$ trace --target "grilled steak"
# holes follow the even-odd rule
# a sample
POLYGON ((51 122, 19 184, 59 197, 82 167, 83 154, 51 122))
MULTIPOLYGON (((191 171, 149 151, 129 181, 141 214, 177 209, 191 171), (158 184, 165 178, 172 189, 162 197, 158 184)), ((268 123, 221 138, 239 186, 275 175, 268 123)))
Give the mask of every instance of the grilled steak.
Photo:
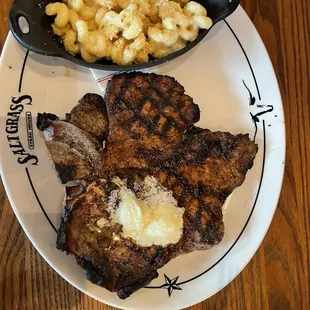
POLYGON ((79 188, 68 188, 66 203, 63 211, 63 215, 57 238, 57 248, 66 252, 74 255, 78 263, 85 271, 86 278, 93 283, 104 287, 111 291, 117 291, 121 298, 125 298, 138 289, 146 285, 158 275, 155 267, 156 261, 162 259, 161 251, 155 246, 148 248, 138 247, 131 241, 120 237, 121 226, 116 224, 109 227, 100 228, 96 223, 100 218, 109 219, 109 215, 107 209, 107 198, 111 190, 115 189, 115 184, 109 181, 102 180, 99 180, 87 186, 82 186, 79 188))
POLYGON ((101 142, 106 139, 108 132, 108 122, 105 102, 102 97, 96 94, 87 93, 79 100, 78 105, 73 108, 71 112, 66 114, 66 120, 76 126, 94 136, 101 142))
MULTIPOLYGON (((68 191, 60 229, 58 233, 57 245, 59 249, 73 254, 79 264, 85 271, 87 279, 95 284, 103 286, 112 291, 116 291, 120 298, 125 298, 157 277, 157 269, 162 267, 169 261, 176 256, 196 250, 203 250, 217 244, 222 240, 224 233, 224 227, 222 213, 222 207, 226 199, 234 189, 243 183, 247 170, 251 168, 257 151, 257 146, 249 139, 248 135, 234 135, 219 132, 213 133, 206 130, 199 133, 189 132, 177 146, 172 154, 168 156, 158 154, 153 160, 153 164, 148 170, 124 169, 114 173, 105 180, 99 180, 87 186, 83 185, 79 188, 75 188, 68 191), (122 226, 116 224, 100 227, 96 226, 96 221, 103 217, 107 222, 111 219, 107 207, 110 194, 115 187, 110 178, 116 174, 120 179, 127 180, 127 186, 135 192, 134 183, 140 183, 146 175, 152 175, 164 186, 173 192, 173 196, 178 200, 178 207, 186 208, 183 217, 184 226, 182 236, 176 244, 171 244, 165 247, 155 245, 148 247, 140 246, 132 240, 121 237, 122 226)), ((143 156, 149 156, 146 152, 143 156)))
POLYGON ((48 113, 39 114, 37 117, 37 126, 39 130, 43 132, 44 138, 59 178, 62 183, 66 183, 73 180, 84 180, 101 176, 103 168, 103 151, 102 144, 93 136, 72 124, 58 119, 56 115, 48 113))
POLYGON ((200 112, 198 106, 193 103, 193 99, 184 93, 184 88, 173 77, 137 72, 119 74, 115 76, 108 82, 105 99, 107 106, 109 121, 109 131, 106 156, 106 169, 126 168, 130 167, 147 168, 147 163, 136 158, 139 148, 168 152, 172 149, 174 145, 180 141, 184 132, 200 119, 200 112))
MULTIPOLYGON (((243 183, 246 173, 252 166, 258 148, 248 135, 235 135, 225 132, 211 132, 194 126, 200 115, 199 109, 190 97, 184 94, 184 88, 172 77, 135 72, 114 76, 108 83, 105 99, 107 107, 103 107, 104 101, 93 95, 86 95, 67 117, 67 121, 60 121, 54 114, 39 114, 37 124, 39 129, 43 131, 53 161, 62 181, 75 180, 85 180, 78 186, 67 188, 61 223, 57 237, 57 248, 75 256, 78 264, 84 269, 87 279, 114 292, 123 300, 158 276, 157 270, 176 256, 194 251, 207 249, 221 242, 224 235, 222 207, 226 199, 234 189, 243 183), (129 189, 139 197, 139 186, 148 175, 154 177, 158 182, 172 193, 177 202, 177 207, 184 208, 182 235, 176 244, 143 246, 123 235, 123 226, 111 219, 110 199, 117 186, 113 180, 117 177, 124 181, 129 189), (102 150, 101 143, 106 136, 106 148, 102 150)), ((117 199, 115 209, 121 202, 117 199)))

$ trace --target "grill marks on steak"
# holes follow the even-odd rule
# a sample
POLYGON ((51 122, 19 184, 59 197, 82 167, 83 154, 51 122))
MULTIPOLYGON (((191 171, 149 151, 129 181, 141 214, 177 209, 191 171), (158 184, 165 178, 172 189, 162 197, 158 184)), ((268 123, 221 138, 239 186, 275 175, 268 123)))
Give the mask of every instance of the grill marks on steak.
POLYGON ((257 146, 250 139, 248 135, 233 135, 227 132, 211 132, 208 130, 199 129, 198 134, 191 130, 185 133, 181 142, 175 146, 170 154, 140 148, 138 156, 142 160, 147 160, 149 169, 160 170, 165 170, 168 175, 174 175, 182 180, 182 183, 188 187, 195 186, 200 186, 206 191, 211 191, 217 193, 227 191, 231 191, 242 184, 245 178, 246 172, 252 167, 253 161, 257 151, 257 146))
POLYGON ((137 167, 138 168, 147 167, 147 162, 137 159, 137 153, 139 148, 168 152, 177 143, 181 140, 184 132, 200 119, 200 112, 198 106, 194 104, 193 99, 184 93, 184 88, 173 77, 137 72, 115 75, 109 82, 107 86, 105 98, 109 117, 109 132, 106 156, 106 162, 108 169, 137 167))
POLYGON ((62 181, 75 180, 85 180, 75 187, 67 188, 62 218, 57 238, 57 248, 74 255, 79 265, 84 269, 86 278, 92 282, 118 294, 120 298, 125 299, 158 276, 157 270, 176 256, 196 250, 207 249, 221 242, 224 234, 222 207, 226 199, 234 189, 243 183, 247 172, 252 166, 258 148, 248 135, 233 135, 227 132, 213 132, 193 126, 199 119, 199 109, 190 97, 184 94, 184 88, 172 77, 134 72, 116 75, 109 81, 106 92, 106 110, 103 99, 89 94, 85 95, 79 103, 67 116, 67 122, 61 121, 53 114, 38 114, 38 128, 44 132, 47 146, 62 181), (177 243, 162 247, 154 245, 150 247, 140 246, 130 239, 121 238, 122 226, 116 223, 111 223, 107 206, 111 191, 117 188, 111 180, 116 176, 127 181, 127 186, 135 193, 135 183, 142 182, 147 175, 153 175, 163 186, 172 191, 179 207, 185 207, 183 218, 183 235, 177 243), (81 142, 81 137, 87 137, 86 141, 92 145, 98 160, 90 160, 90 154, 81 142), (97 220, 103 218, 110 224, 103 227, 98 227, 97 220), (74 134, 62 134, 67 127, 74 128, 74 134), (107 146, 103 151, 101 144, 103 136, 107 139, 107 146), (51 140, 46 138, 53 132, 51 140))
POLYGON ((207 249, 219 243, 224 235, 224 229, 222 207, 226 199, 234 189, 243 183, 246 171, 252 167, 257 150, 257 146, 249 139, 248 135, 235 135, 219 132, 214 133, 205 130, 198 133, 189 132, 170 155, 152 158, 153 164, 148 170, 140 169, 124 169, 112 172, 107 176, 106 180, 99 180, 87 186, 83 185, 67 193, 67 201, 62 221, 61 228, 58 233, 58 248, 73 254, 85 272, 87 279, 112 291, 116 291, 121 298, 126 298, 135 291, 144 286, 158 276, 157 271, 169 261, 179 255, 198 250, 207 249), (127 185, 134 193, 136 190, 134 184, 142 182, 147 175, 152 175, 164 186, 171 191, 178 202, 178 207, 185 207, 183 218, 184 223, 182 236, 178 243, 163 247, 154 245, 150 247, 140 246, 130 239, 124 239, 120 236, 121 226, 117 224, 104 227, 99 231, 93 228, 97 220, 103 217, 109 222, 109 213, 107 209, 107 204, 112 190, 116 188, 115 184, 110 181, 115 175, 127 181, 127 185))
POLYGON ((199 109, 197 105, 193 103, 192 98, 184 94, 184 88, 174 78, 167 76, 161 76, 154 74, 149 74, 138 72, 134 72, 114 76, 108 83, 106 93, 106 102, 108 110, 110 126, 109 131, 109 140, 112 141, 128 138, 140 139, 144 145, 148 146, 150 142, 155 143, 153 147, 164 147, 162 139, 166 142, 178 142, 186 129, 199 120, 199 109))
POLYGON ((248 135, 235 135, 225 132, 212 132, 205 130, 196 134, 190 132, 186 133, 184 138, 176 148, 173 154, 167 158, 154 158, 149 161, 156 165, 161 161, 163 168, 158 172, 158 177, 161 183, 172 190, 176 199, 179 203, 180 207, 185 207, 186 211, 184 215, 184 224, 187 228, 186 237, 187 241, 184 245, 185 251, 192 251, 196 249, 205 249, 220 242, 224 235, 224 225, 222 215, 222 207, 225 201, 235 188, 241 186, 244 181, 247 171, 252 168, 254 159, 258 150, 257 145, 250 140, 248 135))

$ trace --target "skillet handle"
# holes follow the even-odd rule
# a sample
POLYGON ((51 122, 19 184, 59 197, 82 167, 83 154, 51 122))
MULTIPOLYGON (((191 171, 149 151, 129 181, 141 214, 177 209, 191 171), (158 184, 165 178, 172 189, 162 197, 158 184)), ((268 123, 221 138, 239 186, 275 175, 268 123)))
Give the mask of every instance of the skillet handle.
POLYGON ((52 32, 51 23, 50 19, 45 14, 45 5, 54 1, 50 1, 22 0, 15 0, 12 5, 9 12, 9 23, 11 31, 18 42, 27 49, 37 53, 49 56, 55 56, 59 57, 63 56, 64 52, 62 49, 54 39, 52 32), (20 17, 24 17, 27 21, 29 29, 28 33, 24 33, 20 27, 20 17))
POLYGON ((194 0, 199 2, 207 9, 208 15, 208 16, 212 18, 214 24, 224 19, 230 15, 236 10, 240 3, 240 0, 194 0))

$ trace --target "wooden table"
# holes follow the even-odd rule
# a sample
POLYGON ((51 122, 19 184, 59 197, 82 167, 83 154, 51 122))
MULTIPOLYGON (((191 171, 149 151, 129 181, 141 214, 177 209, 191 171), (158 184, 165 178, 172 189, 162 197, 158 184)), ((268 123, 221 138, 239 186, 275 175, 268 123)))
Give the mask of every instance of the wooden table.
MULTIPOLYGON (((287 159, 282 193, 274 219, 261 247, 244 271, 230 284, 220 292, 206 301, 189 309, 218 309, 223 310, 248 309, 297 310, 301 309, 310 310, 309 295, 309 267, 310 249, 309 245, 310 169, 310 48, 310 5, 308 0, 243 0, 242 4, 265 42, 277 74, 284 103, 287 131, 287 159)), ((16 309, 21 310, 87 309, 106 310, 112 308, 98 302, 78 291, 59 276, 41 257, 28 240, 12 211, 1 182, 0 183, 0 310, 16 309)), ((8 31, 7 16, 11 0, 0 0, 0 51, 4 43, 8 31)))

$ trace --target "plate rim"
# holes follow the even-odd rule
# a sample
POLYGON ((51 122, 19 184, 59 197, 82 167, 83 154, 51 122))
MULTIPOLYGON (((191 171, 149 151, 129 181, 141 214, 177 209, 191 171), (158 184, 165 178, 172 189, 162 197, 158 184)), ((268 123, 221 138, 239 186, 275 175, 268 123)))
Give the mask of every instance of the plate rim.
MULTIPOLYGON (((48 264, 64 279, 76 288, 84 293, 89 296, 95 299, 108 305, 123 309, 139 309, 137 308, 124 308, 118 304, 100 300, 90 292, 82 289, 83 288, 77 286, 61 273, 60 273, 54 265, 45 255, 43 251, 41 251, 39 246, 37 246, 32 238, 30 238, 29 233, 22 220, 16 207, 13 202, 13 198, 10 191, 8 186, 6 177, 3 173, 2 165, 0 165, 0 173, 2 176, 2 181, 12 208, 19 222, 27 236, 36 249, 48 264)), ((285 163, 281 170, 280 185, 280 189, 277 195, 277 202, 273 208, 273 213, 268 224, 267 228, 261 236, 260 240, 256 249, 249 256, 247 262, 242 265, 244 266, 240 268, 230 280, 224 282, 223 286, 214 291, 214 293, 205 298, 201 299, 200 302, 209 298, 217 293, 234 280, 247 265, 259 248, 267 233, 269 229, 275 213, 281 193, 281 188, 282 188, 285 169, 285 163)), ((264 50, 270 63, 270 74, 273 74, 273 79, 276 81, 277 89, 281 103, 281 110, 283 117, 284 122, 282 128, 284 134, 281 143, 283 146, 282 153, 284 164, 286 160, 286 133, 285 118, 282 99, 278 81, 276 76, 275 71, 268 53, 264 44, 252 21, 248 18, 250 23, 253 25, 259 37, 260 43, 264 50)), ((10 32, 3 47, 2 55, 6 53, 6 49, 8 48, 8 42, 13 38, 10 32)), ((187 307, 196 304, 196 302, 192 303, 189 303, 183 307, 187 307)), ((2 56, 0 62, 0 71, 2 67, 2 56)), ((242 7, 241 9, 243 14, 247 16, 242 7)), ((0 163, 2 163, 2 159, 0 159, 0 163)))

